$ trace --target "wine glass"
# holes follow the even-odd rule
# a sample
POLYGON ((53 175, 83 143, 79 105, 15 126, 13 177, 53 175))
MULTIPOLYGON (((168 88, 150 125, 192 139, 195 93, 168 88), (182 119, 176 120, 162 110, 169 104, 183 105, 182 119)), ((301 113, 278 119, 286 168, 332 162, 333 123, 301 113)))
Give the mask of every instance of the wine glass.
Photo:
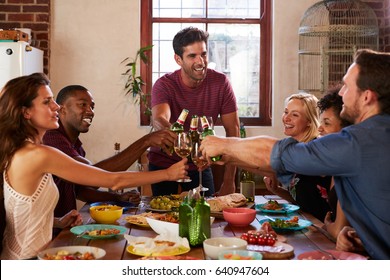
MULTIPOLYGON (((180 132, 175 140, 174 145, 174 150, 177 155, 182 158, 184 158, 188 157, 191 153, 192 147, 192 143, 191 138, 189 134, 185 132, 180 132)), ((179 182, 190 182, 193 180, 189 179, 180 179, 176 181, 179 182)))
POLYGON ((199 149, 199 148, 201 144, 201 139, 198 140, 200 141, 195 142, 193 145, 191 153, 191 158, 194 164, 198 167, 199 179, 199 185, 198 187, 199 191, 207 191, 208 189, 203 187, 202 182, 202 168, 206 166, 208 163, 206 159, 202 158, 202 154, 199 149))

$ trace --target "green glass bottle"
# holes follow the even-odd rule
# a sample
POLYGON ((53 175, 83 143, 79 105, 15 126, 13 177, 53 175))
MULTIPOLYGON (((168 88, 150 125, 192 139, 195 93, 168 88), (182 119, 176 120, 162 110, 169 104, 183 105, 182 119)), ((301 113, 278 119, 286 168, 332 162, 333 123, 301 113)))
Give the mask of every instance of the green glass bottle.
POLYGON ((180 204, 179 209, 179 236, 182 237, 189 239, 189 222, 192 216, 193 209, 189 203, 188 197, 185 197, 182 203, 180 204))
POLYGON ((193 115, 191 119, 189 134, 193 144, 198 143, 200 136, 198 130, 198 119, 199 119, 197 115, 193 115))
POLYGON ((187 109, 183 109, 176 122, 171 125, 170 130, 175 132, 178 133, 183 132, 184 130, 184 124, 189 112, 187 109))
MULTIPOLYGON (((202 132, 201 137, 204 138, 209 135, 215 135, 215 133, 213 129, 211 128, 210 127, 206 116, 202 116, 201 119, 201 123, 203 131, 202 132)), ((219 156, 212 157, 211 160, 215 162, 221 159, 221 158, 220 154, 219 156)))
POLYGON ((210 205, 205 201, 204 197, 200 197, 202 198, 198 199, 193 210, 192 216, 190 220, 189 227, 189 242, 191 246, 198 246, 202 245, 204 240, 208 239, 211 235, 210 220, 210 205))
MULTIPOLYGON (((184 124, 189 112, 187 109, 182 109, 182 111, 179 116, 176 122, 174 123, 170 126, 170 130, 178 134, 184 131, 184 124)), ((169 148, 171 154, 175 153, 174 152, 174 148, 173 146, 169 148)))

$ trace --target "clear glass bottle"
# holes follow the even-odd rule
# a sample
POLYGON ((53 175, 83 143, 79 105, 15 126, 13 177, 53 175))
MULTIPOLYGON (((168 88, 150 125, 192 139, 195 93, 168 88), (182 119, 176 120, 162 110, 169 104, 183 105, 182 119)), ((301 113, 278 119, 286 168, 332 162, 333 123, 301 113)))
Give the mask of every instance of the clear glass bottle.
MULTIPOLYGON (((203 131, 202 132, 201 137, 204 138, 209 135, 215 135, 215 133, 213 129, 211 128, 210 127, 206 116, 202 116, 201 119, 201 123, 203 131)), ((210 159, 215 162, 221 159, 221 156, 215 156, 210 159)))
MULTIPOLYGON (((254 202, 255 192, 255 182, 252 173, 244 169, 241 169, 240 174, 240 193, 242 194, 246 197, 248 202, 254 202)), ((246 138, 246 132, 244 124, 241 121, 240 126, 240 137, 242 138, 246 138)))

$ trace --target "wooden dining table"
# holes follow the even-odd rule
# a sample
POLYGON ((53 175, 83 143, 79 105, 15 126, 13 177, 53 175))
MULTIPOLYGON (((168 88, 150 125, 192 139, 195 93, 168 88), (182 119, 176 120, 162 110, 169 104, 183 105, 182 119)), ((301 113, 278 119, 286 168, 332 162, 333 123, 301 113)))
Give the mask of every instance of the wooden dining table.
MULTIPOLYGON (((287 259, 296 259, 301 253, 312 251, 335 250, 335 243, 327 233, 322 229, 323 223, 310 214, 299 210, 288 215, 298 216, 300 219, 304 219, 310 221, 312 225, 300 230, 284 232, 280 235, 285 238, 285 243, 293 247, 293 253, 287 259)), ((69 230, 69 227, 61 231, 51 242, 47 248, 51 248, 65 246, 81 246, 79 245, 98 247, 103 249, 107 252, 103 259, 108 260, 134 260, 142 257, 132 254, 127 251, 127 240, 123 235, 108 239, 87 239, 82 237, 78 237, 69 230)), ((267 218, 274 218, 285 217, 285 214, 273 214, 257 211, 256 218, 249 226, 243 227, 236 227, 229 225, 220 215, 216 218, 211 227, 211 237, 241 237, 242 234, 251 230, 257 230, 261 228, 261 221, 267 218)), ((134 236, 153 237, 158 236, 151 228, 130 224, 126 221, 125 217, 129 215, 139 214, 141 210, 134 208, 124 212, 122 216, 117 222, 117 224, 126 228, 126 234, 134 236)), ((193 247, 185 256, 198 259, 207 259, 202 247, 193 247)), ((83 216, 84 224, 92 224, 96 222, 89 216, 89 204, 85 204, 80 210, 81 215, 83 216)), ((260 195, 255 197, 255 204, 261 204, 265 203, 270 199, 274 199, 282 203, 286 202, 280 198, 275 196, 260 195)))

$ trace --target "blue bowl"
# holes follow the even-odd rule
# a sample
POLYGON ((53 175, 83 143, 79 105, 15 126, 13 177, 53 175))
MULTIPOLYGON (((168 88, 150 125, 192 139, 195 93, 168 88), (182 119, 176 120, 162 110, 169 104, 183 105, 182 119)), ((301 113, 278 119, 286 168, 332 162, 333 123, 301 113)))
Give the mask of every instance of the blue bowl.
POLYGON ((262 260, 263 258, 262 254, 258 252, 253 251, 241 250, 226 250, 219 253, 218 258, 220 260, 262 260))
POLYGON ((99 202, 91 203, 90 205, 91 207, 95 206, 108 205, 114 205, 119 206, 123 208, 123 211, 127 211, 129 209, 137 206, 131 202, 121 201, 101 201, 103 202, 99 202))

